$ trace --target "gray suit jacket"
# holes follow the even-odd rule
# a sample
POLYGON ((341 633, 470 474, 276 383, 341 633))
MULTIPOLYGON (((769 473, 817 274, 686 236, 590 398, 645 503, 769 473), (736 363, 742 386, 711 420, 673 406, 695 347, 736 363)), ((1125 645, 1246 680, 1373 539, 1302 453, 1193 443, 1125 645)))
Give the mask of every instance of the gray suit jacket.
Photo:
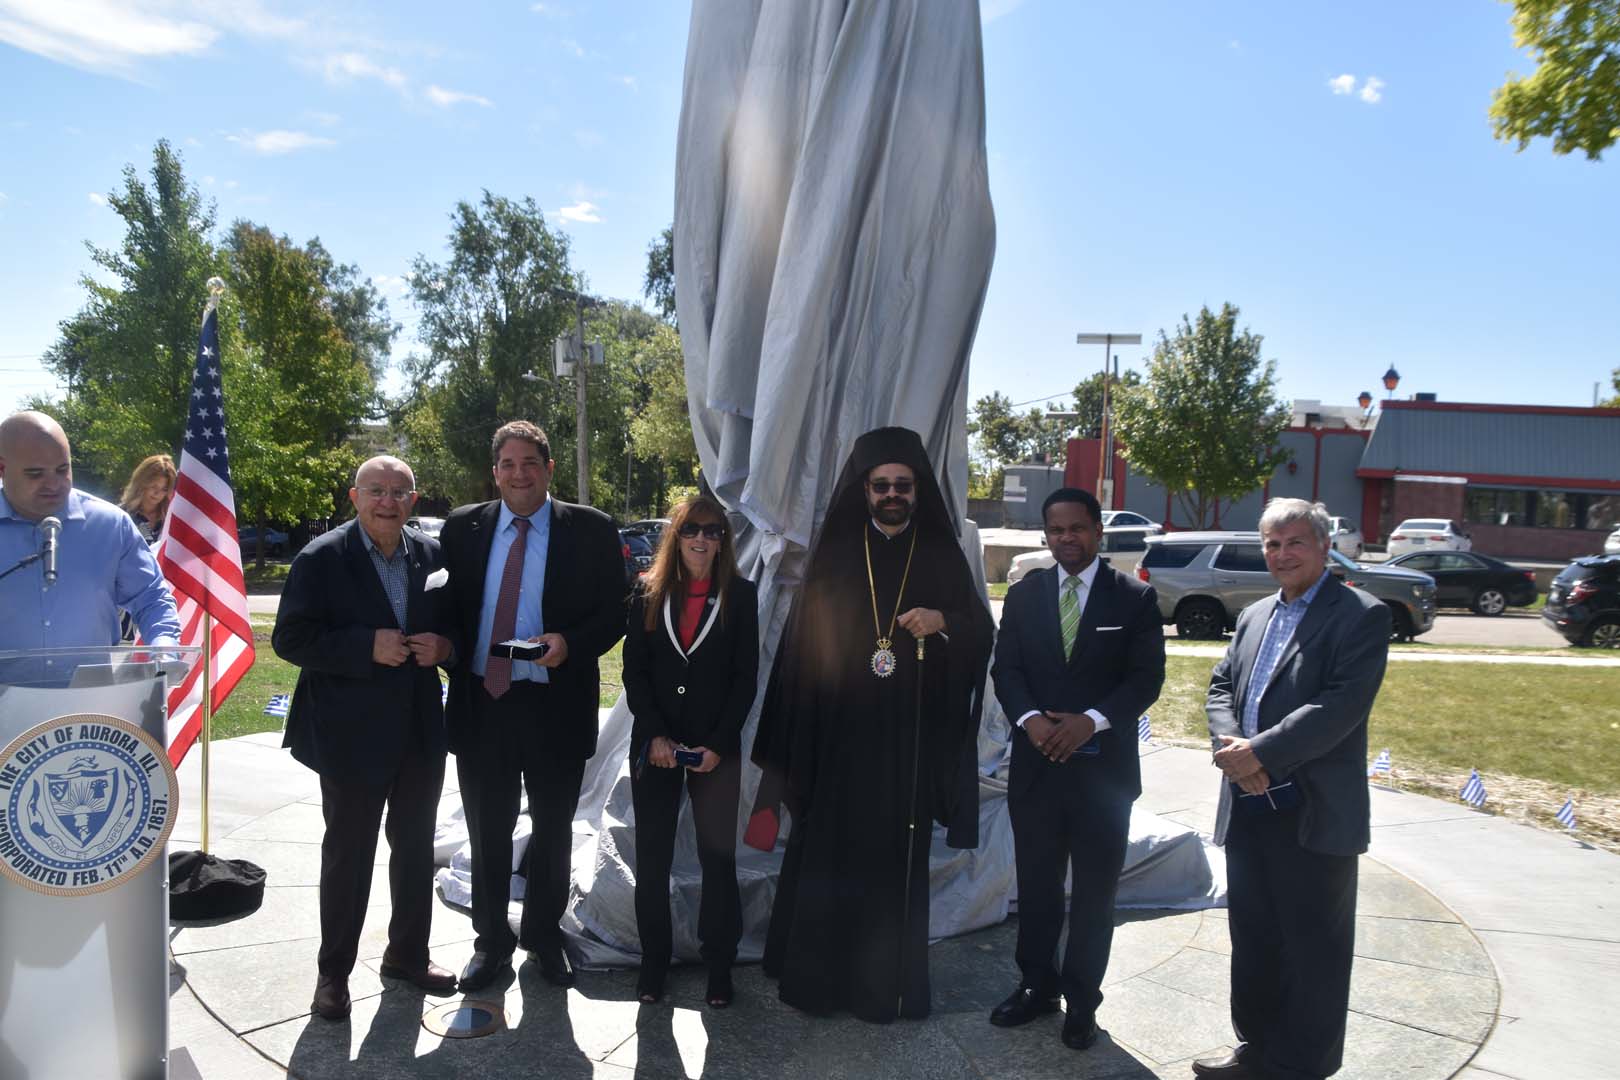
MULTIPOLYGON (((1385 604, 1330 575, 1309 607, 1266 687, 1260 689, 1259 732, 1251 746, 1273 781, 1291 775, 1305 799, 1299 819, 1299 842, 1305 849, 1330 854, 1360 854, 1369 844, 1369 802, 1366 776, 1367 720, 1386 667, 1391 616, 1385 604)), ((1240 614, 1232 644, 1213 672, 1205 706, 1214 749, 1220 747, 1220 735, 1242 736, 1240 712, 1267 625, 1278 602, 1275 594, 1251 605, 1240 614)), ((1214 840, 1224 844, 1234 796, 1224 776, 1214 840)))

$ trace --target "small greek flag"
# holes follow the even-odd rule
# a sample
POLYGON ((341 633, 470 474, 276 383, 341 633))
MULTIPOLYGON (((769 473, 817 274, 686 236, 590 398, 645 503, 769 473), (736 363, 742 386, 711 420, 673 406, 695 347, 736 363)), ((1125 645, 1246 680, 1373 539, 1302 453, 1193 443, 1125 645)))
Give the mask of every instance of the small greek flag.
POLYGON ((1477 769, 1473 769, 1467 781, 1460 791, 1460 798, 1476 808, 1482 806, 1486 801, 1487 797, 1486 790, 1477 769))
POLYGON ((1139 718, 1138 729, 1139 742, 1150 742, 1152 737, 1150 717, 1149 714, 1144 714, 1139 718))
POLYGON ((1555 818, 1558 823, 1568 829, 1574 829, 1576 823, 1574 806, 1572 798, 1567 798, 1555 814, 1555 818))
POLYGON ((1391 773, 1392 766, 1390 752, 1386 747, 1379 752, 1368 771, 1368 777, 1376 775, 1386 776, 1391 773))
POLYGON ((269 702, 263 711, 264 715, 282 719, 287 719, 290 706, 290 694, 276 694, 271 697, 269 702))

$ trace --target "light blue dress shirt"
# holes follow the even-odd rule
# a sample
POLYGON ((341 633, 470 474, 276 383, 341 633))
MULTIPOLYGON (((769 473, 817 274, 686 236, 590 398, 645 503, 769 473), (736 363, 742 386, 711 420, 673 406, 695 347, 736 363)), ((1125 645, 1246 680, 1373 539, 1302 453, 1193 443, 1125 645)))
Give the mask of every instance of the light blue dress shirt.
POLYGON ((1274 674, 1276 666, 1312 602, 1329 576, 1329 572, 1324 570, 1320 578, 1300 597, 1291 603, 1285 601, 1281 592, 1260 644, 1253 673, 1247 687, 1241 715, 1243 737, 1253 739, 1258 732, 1258 716, 1261 699, 1274 674))
MULTIPOLYGON (((542 607, 551 518, 549 496, 530 518, 513 638, 526 639, 544 634, 542 607)), ((482 678, 492 642, 493 623, 508 554, 517 536, 516 516, 502 501, 485 574, 478 643, 470 660, 470 668, 482 678)), ((525 679, 541 683, 549 683, 549 670, 527 661, 513 661, 511 676, 513 682, 525 679)))
MULTIPOLYGON (((47 589, 40 561, 0 579, 0 649, 82 648, 116 646, 120 641, 120 610, 128 610, 148 644, 178 644, 181 630, 172 596, 153 556, 132 519, 120 507, 73 488, 61 515, 62 529, 58 544, 58 580, 47 589)), ((16 514, 0 489, 0 572, 40 549, 42 538, 37 524, 16 514)))

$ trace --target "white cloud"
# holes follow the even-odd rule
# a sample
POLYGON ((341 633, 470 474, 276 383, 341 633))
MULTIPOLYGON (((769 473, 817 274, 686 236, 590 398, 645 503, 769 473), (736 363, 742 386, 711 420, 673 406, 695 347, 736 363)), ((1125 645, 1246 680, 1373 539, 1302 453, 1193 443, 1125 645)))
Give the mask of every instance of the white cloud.
POLYGON ((71 5, 54 0, 3 0, 0 4, 0 41, 55 61, 103 73, 127 76, 139 60, 178 55, 196 55, 217 40, 220 31, 194 18, 174 18, 165 13, 174 5, 128 0, 82 0, 71 5))
POLYGON ((562 208, 558 212, 558 216, 564 220, 579 223, 600 223, 599 208, 594 203, 587 201, 580 201, 574 205, 562 208))
POLYGON ((228 190, 233 190, 239 187, 239 181, 233 179, 229 179, 224 182, 223 187, 228 190))
POLYGON ((1356 77, 1351 74, 1342 74, 1327 81, 1334 95, 1348 95, 1354 91, 1356 77))
POLYGON ((326 77, 330 82, 339 83, 355 79, 375 79, 402 93, 408 90, 408 78, 398 69, 378 64, 361 53, 353 52, 331 54, 325 59, 324 68, 326 77))
POLYGON ((1382 97, 1381 90, 1385 85, 1384 81, 1374 76, 1370 76, 1365 80, 1359 95, 1360 100, 1368 104, 1376 104, 1380 102, 1382 97))
POLYGON ((206 186, 214 186, 216 183, 216 178, 212 175, 204 175, 202 178, 202 183, 206 186))
POLYGON ((87 194, 89 202, 96 206, 103 207, 108 206, 108 201, 102 193, 91 192, 87 194))
POLYGON ((531 11, 549 18, 559 19, 568 17, 570 13, 567 9, 551 3, 536 2, 531 5, 531 11))
POLYGON ((576 57, 582 59, 586 57, 587 53, 585 49, 576 41, 571 39, 563 39, 560 43, 561 47, 576 57))
POLYGON ((1024 0, 982 0, 981 7, 981 24, 987 24, 1013 12, 1023 5, 1024 0))
POLYGON ((402 276, 388 275, 375 275, 369 279, 371 284, 384 294, 397 297, 404 297, 408 292, 410 276, 408 273, 402 276))
POLYGON ((434 104, 442 108, 448 108, 461 103, 475 104, 487 108, 492 107, 493 103, 490 99, 474 93, 447 89, 431 84, 426 89, 427 98, 434 104))
POLYGON ((8 196, 4 192, 0 192, 0 204, 2 204, 8 200, 8 196))
POLYGON ((227 141, 237 144, 255 153, 268 156, 278 155, 300 150, 325 147, 336 145, 335 140, 303 132, 277 129, 258 133, 246 131, 239 135, 227 135, 227 141))
POLYGON ((633 92, 638 92, 639 88, 638 81, 635 76, 625 75, 614 77, 614 81, 626 87, 633 92))
POLYGON ((320 111, 311 111, 306 114, 312 121, 321 126, 326 127, 332 127, 336 126, 341 122, 341 118, 338 114, 320 111))
POLYGON ((598 200, 608 195, 608 190, 592 188, 577 180, 569 189, 569 197, 577 202, 598 200))

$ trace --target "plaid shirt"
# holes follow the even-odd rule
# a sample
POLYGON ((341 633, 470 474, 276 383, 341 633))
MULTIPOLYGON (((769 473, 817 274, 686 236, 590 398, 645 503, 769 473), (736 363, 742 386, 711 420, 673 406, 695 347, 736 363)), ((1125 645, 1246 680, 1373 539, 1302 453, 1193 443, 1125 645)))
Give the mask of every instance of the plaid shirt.
POLYGON ((1277 604, 1264 632, 1257 656, 1254 671, 1248 685, 1241 715, 1242 730, 1245 738, 1253 738, 1258 733, 1259 711, 1261 699, 1273 676, 1276 666, 1310 605, 1329 576, 1328 571, 1324 569, 1322 576, 1299 598, 1290 603, 1285 601, 1280 590, 1277 604))
POLYGON ((409 585, 409 568, 410 562, 407 541, 403 533, 391 557, 385 557, 363 528, 358 526, 364 544, 377 571, 382 585, 395 615, 398 628, 404 631, 406 624, 406 609, 409 585))

